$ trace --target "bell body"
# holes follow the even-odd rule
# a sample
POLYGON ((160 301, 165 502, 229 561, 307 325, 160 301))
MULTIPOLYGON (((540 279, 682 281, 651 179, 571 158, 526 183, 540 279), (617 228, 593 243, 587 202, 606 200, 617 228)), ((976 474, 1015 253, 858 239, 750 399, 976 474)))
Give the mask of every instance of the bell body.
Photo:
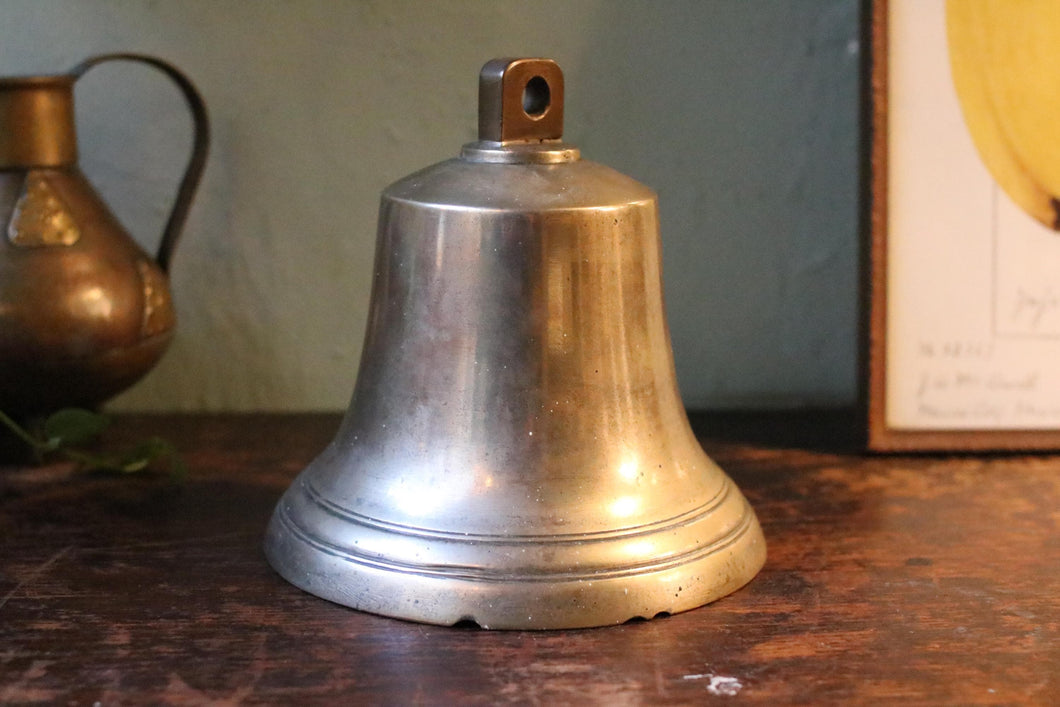
POLYGON ((446 625, 469 619, 488 628, 549 628, 595 626, 690 609, 730 592, 750 580, 764 562, 765 546, 754 514, 735 486, 702 451, 691 431, 678 394, 662 300, 656 197, 650 190, 605 167, 584 161, 553 165, 480 164, 454 159, 398 182, 383 193, 371 309, 359 375, 350 407, 335 441, 295 482, 278 505, 265 542, 269 560, 288 580, 314 594, 367 611, 446 625))
POLYGON ((751 579, 765 560, 765 546, 754 513, 735 486, 701 449, 688 424, 677 389, 662 296, 657 201, 653 191, 605 166, 581 160, 575 148, 556 142, 509 146, 487 140, 465 147, 463 155, 409 176, 384 190, 381 201, 371 305, 360 368, 350 406, 334 442, 297 478, 275 509, 264 544, 269 561, 289 582, 327 599, 370 612, 440 624, 472 621, 486 628, 536 629, 597 626, 693 608, 731 592, 751 579))
POLYGON ((193 86, 175 68, 151 56, 124 54, 93 57, 66 75, 0 78, 0 410, 22 418, 68 406, 94 406, 136 382, 155 365, 167 348, 176 322, 166 270, 205 159, 208 136, 204 106, 193 86), (195 149, 163 237, 157 259, 147 254, 132 240, 78 168, 73 95, 74 83, 90 66, 116 59, 146 62, 170 75, 181 86, 196 121, 195 149))

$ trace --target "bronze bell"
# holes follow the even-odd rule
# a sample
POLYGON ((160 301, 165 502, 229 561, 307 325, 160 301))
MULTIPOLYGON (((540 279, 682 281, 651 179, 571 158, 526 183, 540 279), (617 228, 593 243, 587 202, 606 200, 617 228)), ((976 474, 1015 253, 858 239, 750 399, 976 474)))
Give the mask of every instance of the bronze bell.
POLYGON ((175 323, 167 269, 205 163, 209 137, 205 105, 191 82, 175 67, 155 57, 136 54, 110 54, 90 58, 65 75, 0 78, 0 240, 0 410, 23 417, 70 405, 94 406, 133 384, 152 368, 168 347, 175 323), (144 252, 122 227, 77 167, 73 90, 75 81, 94 65, 116 59, 143 62, 163 72, 178 85, 192 113, 195 130, 193 152, 154 259, 144 252))
POLYGON ((610 168, 580 159, 579 149, 561 141, 564 85, 560 67, 546 58, 489 61, 480 73, 480 141, 464 146, 461 156, 427 168, 389 186, 382 194, 370 313, 356 388, 335 441, 295 480, 275 509, 264 543, 268 559, 281 576, 310 593, 365 611, 438 624, 472 621, 485 628, 544 629, 598 626, 691 609, 730 593, 750 581, 765 561, 765 543, 754 513, 736 486, 702 451, 689 426, 678 392, 662 298, 656 194, 610 168))

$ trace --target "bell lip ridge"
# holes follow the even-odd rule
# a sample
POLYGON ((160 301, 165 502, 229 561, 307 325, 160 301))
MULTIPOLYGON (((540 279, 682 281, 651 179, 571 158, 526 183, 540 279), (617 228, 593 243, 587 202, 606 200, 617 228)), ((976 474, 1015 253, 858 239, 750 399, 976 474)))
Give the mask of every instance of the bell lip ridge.
MULTIPOLYGON (((630 620, 686 611, 717 600, 750 582, 766 562, 765 539, 753 510, 732 481, 726 477, 727 492, 720 504, 740 512, 741 522, 704 540, 702 551, 667 560, 667 548, 659 547, 659 562, 607 571, 599 567, 571 568, 568 572, 528 571, 465 573, 462 567, 426 563, 421 567, 404 567, 387 563, 387 557, 358 556, 348 541, 342 548, 325 539, 309 537, 289 515, 289 494, 298 493, 296 482, 277 505, 266 532, 265 553, 270 565, 287 581, 309 593, 350 608, 391 617, 439 625, 450 625, 469 620, 489 629, 568 629, 620 624, 630 620)), ((651 534, 661 545, 672 532, 664 526, 651 534)), ((468 538, 467 547, 482 546, 481 539, 468 538)), ((489 556, 490 548, 482 548, 484 562, 489 556)))

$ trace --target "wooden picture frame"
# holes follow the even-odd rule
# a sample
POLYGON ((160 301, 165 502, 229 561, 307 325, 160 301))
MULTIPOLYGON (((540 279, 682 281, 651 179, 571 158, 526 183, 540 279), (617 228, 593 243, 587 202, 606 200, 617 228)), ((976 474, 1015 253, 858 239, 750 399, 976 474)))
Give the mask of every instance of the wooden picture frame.
MULTIPOLYGON (((998 55, 962 50, 961 17, 942 0, 863 0, 863 70, 864 220, 867 246, 863 249, 862 393, 867 419, 867 447, 875 451, 1006 451, 1060 449, 1060 230, 1060 201, 1052 199, 1058 223, 1051 229, 1036 219, 1001 186, 983 134, 982 114, 973 111, 981 106, 968 97, 972 59, 999 62, 998 55), (1056 273, 1055 296, 1049 277, 1056 273)), ((978 0, 962 0, 961 12, 978 7, 978 0)), ((1060 27, 1060 4, 1052 21, 1060 27)))

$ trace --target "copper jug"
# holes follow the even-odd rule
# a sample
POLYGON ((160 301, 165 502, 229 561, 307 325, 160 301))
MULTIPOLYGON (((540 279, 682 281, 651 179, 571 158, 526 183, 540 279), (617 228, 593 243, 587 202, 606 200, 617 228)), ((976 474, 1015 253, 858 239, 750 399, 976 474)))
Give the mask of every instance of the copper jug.
POLYGON ((548 59, 489 61, 480 74, 479 141, 465 146, 460 157, 426 168, 388 187, 382 194, 369 322, 352 402, 334 441, 291 485, 273 513, 265 541, 266 557, 283 577, 308 592, 357 609, 437 624, 472 622, 486 628, 543 629, 597 626, 692 609, 735 590, 751 580, 765 561, 765 544, 754 512, 730 479, 706 456, 692 433, 678 393, 662 295, 656 195, 652 190, 607 167, 581 159, 578 148, 561 141, 565 82, 558 66, 548 59))
POLYGON ((0 78, 0 244, 0 410, 23 417, 70 405, 94 406, 133 384, 152 368, 166 350, 173 333, 175 318, 167 274, 169 265, 205 163, 210 136, 204 102, 191 82, 174 66, 151 56, 121 53, 91 57, 64 75, 0 78), (89 68, 114 59, 142 62, 160 70, 177 84, 193 116, 193 150, 154 259, 145 253, 125 231, 78 168, 73 99, 74 84, 89 68))

